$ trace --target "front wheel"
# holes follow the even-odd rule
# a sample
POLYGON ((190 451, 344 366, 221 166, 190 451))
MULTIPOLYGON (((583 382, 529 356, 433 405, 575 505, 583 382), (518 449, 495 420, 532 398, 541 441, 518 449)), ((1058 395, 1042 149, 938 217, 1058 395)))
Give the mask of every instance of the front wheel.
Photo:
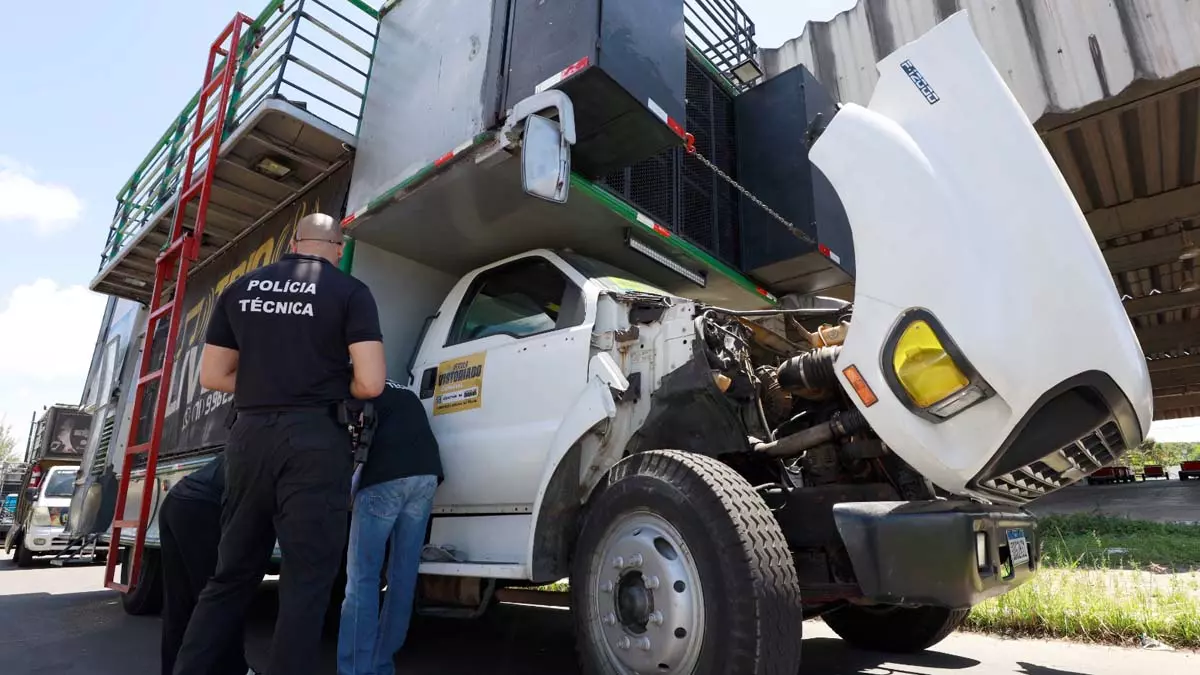
POLYGON ((22 568, 28 568, 34 566, 34 554, 23 544, 24 534, 22 533, 17 542, 14 557, 17 567, 22 568))
POLYGON ((573 615, 583 670, 590 675, 630 675, 634 673, 665 672, 687 675, 795 675, 799 667, 803 615, 797 578, 790 551, 775 518, 749 483, 727 466, 709 457, 675 451, 654 451, 635 454, 619 462, 588 504, 573 562, 571 584, 573 615))
POLYGON ((940 642, 957 629, 966 619, 969 611, 930 606, 909 607, 889 606, 864 606, 850 605, 821 616, 826 624, 845 641, 858 648, 876 651, 896 653, 911 653, 925 650, 940 642))

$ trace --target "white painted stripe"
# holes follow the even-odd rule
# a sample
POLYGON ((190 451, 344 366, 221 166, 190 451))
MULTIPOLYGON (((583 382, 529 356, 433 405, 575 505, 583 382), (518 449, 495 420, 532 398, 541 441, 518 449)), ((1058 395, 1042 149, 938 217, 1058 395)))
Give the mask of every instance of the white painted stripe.
POLYGON ((563 74, 564 70, 559 72, 535 86, 535 94, 540 93, 556 85, 564 79, 563 74))
POLYGON ((840 264, 840 257, 835 253, 830 250, 829 254, 829 258, 836 264, 840 264))
POLYGON ((471 147, 475 139, 469 139, 458 146, 453 150, 453 154, 457 155, 465 151, 471 147))
POLYGON ((648 105, 651 111, 664 123, 668 123, 668 116, 666 111, 662 108, 652 99, 648 99, 648 105))
POLYGON ((656 223, 651 219, 643 214, 639 212, 636 217, 637 221, 642 224, 653 229, 656 223))

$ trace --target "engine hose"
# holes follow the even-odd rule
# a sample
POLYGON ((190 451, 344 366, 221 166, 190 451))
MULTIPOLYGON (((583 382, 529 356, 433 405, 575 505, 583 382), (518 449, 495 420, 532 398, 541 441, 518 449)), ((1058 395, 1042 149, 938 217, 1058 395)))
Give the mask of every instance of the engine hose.
POLYGON ((789 457, 801 454, 807 449, 827 443, 837 438, 842 438, 855 434, 868 428, 865 417, 856 408, 835 413, 830 420, 769 443, 758 443, 753 450, 775 457, 789 457))
POLYGON ((842 346, 827 346, 792 357, 777 369, 778 382, 783 389, 827 390, 838 386, 834 365, 842 346))

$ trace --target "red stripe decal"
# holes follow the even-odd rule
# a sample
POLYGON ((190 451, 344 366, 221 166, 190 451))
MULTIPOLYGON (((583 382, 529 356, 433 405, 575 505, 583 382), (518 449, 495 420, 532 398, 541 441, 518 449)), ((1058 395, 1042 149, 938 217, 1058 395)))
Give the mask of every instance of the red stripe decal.
POLYGON ((668 238, 672 236, 670 231, 658 224, 656 222, 652 227, 655 232, 664 237, 668 238))
POLYGON ((770 296, 769 292, 764 289, 760 287, 756 287, 757 292, 761 295, 765 297, 770 297, 770 296))
POLYGON ((822 244, 818 244, 818 251, 826 257, 830 257, 831 253, 830 249, 826 245, 822 244))
POLYGON ((343 219, 340 226, 344 229, 350 225, 356 218, 356 214, 352 214, 343 219))
POLYGON ((590 60, 588 56, 585 56, 578 61, 562 71, 560 74, 562 79, 565 79, 585 69, 589 64, 590 60))
POLYGON ((682 138, 686 136, 686 132, 683 126, 677 121, 674 118, 668 117, 667 122, 668 126, 679 136, 682 138))
POLYGON ((455 157, 455 153, 452 151, 435 160, 434 165, 436 167, 440 167, 455 157))

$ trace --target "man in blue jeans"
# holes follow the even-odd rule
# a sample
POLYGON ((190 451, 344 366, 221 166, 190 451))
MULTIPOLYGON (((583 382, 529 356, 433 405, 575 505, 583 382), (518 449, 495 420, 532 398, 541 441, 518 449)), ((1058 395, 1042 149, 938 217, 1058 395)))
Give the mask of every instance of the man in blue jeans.
POLYGON ((338 645, 338 675, 394 675, 393 656, 404 644, 412 611, 419 563, 436 488, 443 478, 438 447, 423 406, 415 394, 389 380, 382 394, 373 401, 377 420, 368 458, 362 469, 354 499, 347 560, 347 584, 341 615, 338 645), (386 551, 388 556, 387 586, 382 615, 379 611, 380 575, 386 551))

